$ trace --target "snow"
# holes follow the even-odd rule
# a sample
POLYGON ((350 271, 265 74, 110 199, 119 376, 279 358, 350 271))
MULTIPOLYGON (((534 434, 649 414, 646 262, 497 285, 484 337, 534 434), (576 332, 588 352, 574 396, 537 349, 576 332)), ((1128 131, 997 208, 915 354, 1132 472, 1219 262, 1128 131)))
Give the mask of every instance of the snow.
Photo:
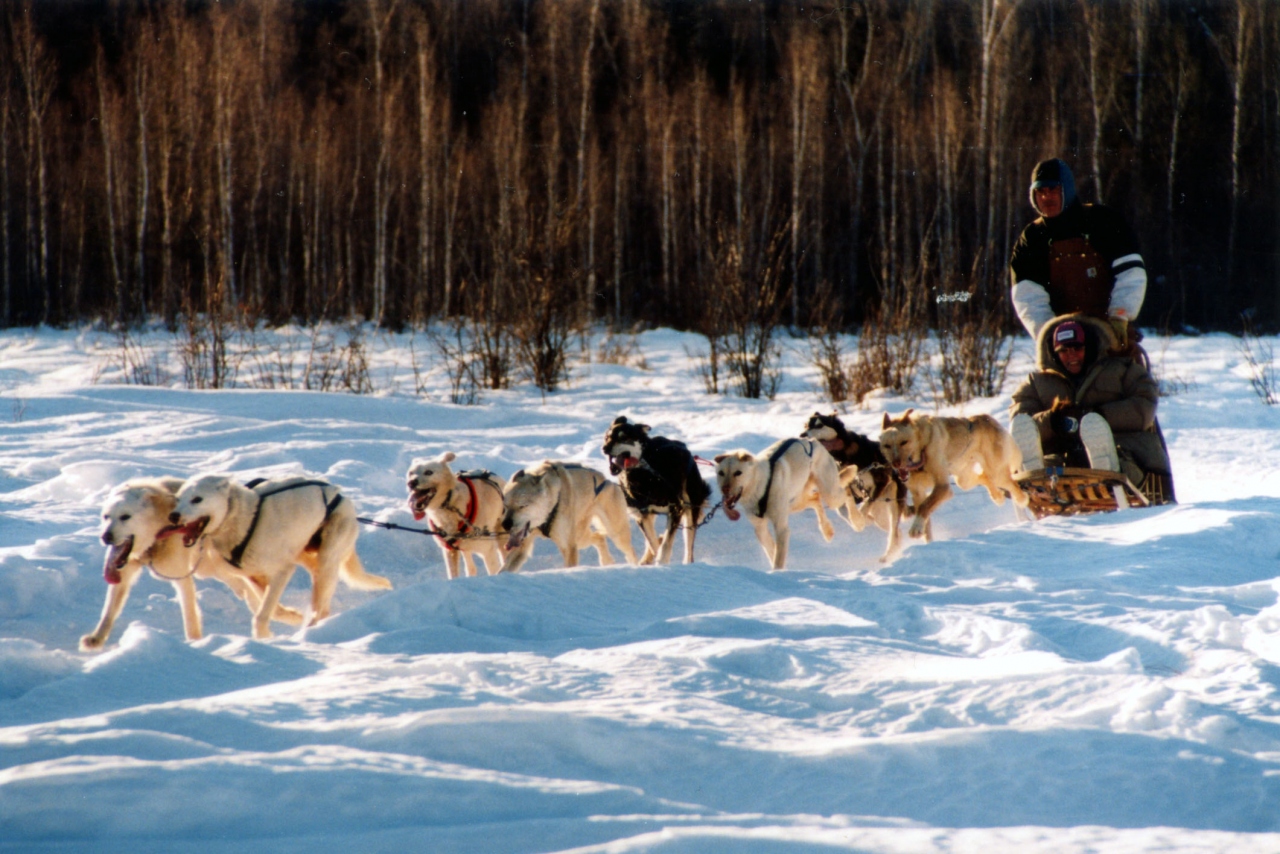
MULTIPOLYGON (((935 515, 935 542, 910 541, 900 560, 879 564, 885 534, 837 523, 834 542, 824 544, 810 515, 794 519, 789 570, 772 574, 747 524, 716 515, 699 533, 696 565, 563 567, 546 540, 520 574, 448 580, 432 538, 366 526, 358 544, 365 566, 395 583, 388 593, 338 587, 333 617, 310 629, 254 641, 246 608, 217 582, 200 582, 206 638, 186 642, 173 587, 148 576, 139 582, 103 653, 80 654, 77 639, 95 626, 105 591, 97 518, 106 492, 127 477, 219 471, 242 477, 306 473, 338 483, 368 518, 411 526, 403 478, 412 459, 454 451, 458 468, 488 467, 505 476, 544 457, 578 461, 605 471, 599 439, 618 413, 640 420, 704 456, 797 434, 812 411, 827 410, 801 342, 788 342, 782 391, 773 402, 707 395, 689 357, 702 339, 665 329, 641 333, 630 365, 578 360, 569 388, 544 396, 528 385, 486 395, 477 407, 452 406, 443 374, 429 377, 427 398, 416 396, 412 362, 431 350, 422 337, 365 332, 375 395, 240 388, 218 391, 122 384, 115 337, 88 329, 0 331, 0 851, 236 851, 257 840, 273 851, 626 852, 1280 851, 1280 410, 1261 403, 1233 337, 1147 337, 1157 373, 1171 391, 1159 408, 1174 466, 1180 505, 1081 518, 1024 522, 977 490, 958 494, 935 515)), ((879 394, 843 415, 852 428, 875 435, 883 412, 936 409, 925 381, 910 398, 879 394)), ((1008 392, 1031 366, 1030 342, 1019 341, 1005 394, 941 411, 1007 419, 1008 392)), ((282 329, 256 339, 298 353, 301 331, 282 329)), ((172 338, 152 331, 139 340, 173 364, 172 338)), ((306 574, 298 572, 284 601, 306 608, 306 574)))

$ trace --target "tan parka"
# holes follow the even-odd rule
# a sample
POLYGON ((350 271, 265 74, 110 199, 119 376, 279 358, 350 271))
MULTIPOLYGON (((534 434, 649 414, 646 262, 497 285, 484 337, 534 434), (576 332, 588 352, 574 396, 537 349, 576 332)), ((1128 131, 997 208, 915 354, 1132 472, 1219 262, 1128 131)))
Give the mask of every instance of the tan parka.
POLYGON ((1037 338, 1037 370, 1029 375, 1014 392, 1009 416, 1023 413, 1031 415, 1038 425, 1042 442, 1048 449, 1055 437, 1050 421, 1049 411, 1057 398, 1076 404, 1085 412, 1098 412, 1108 421, 1123 456, 1129 456, 1144 471, 1168 474, 1170 470, 1167 454, 1154 426, 1158 399, 1158 385, 1147 369, 1135 358, 1107 355, 1115 345, 1115 336, 1107 322, 1082 314, 1058 316, 1042 327, 1037 338), (1086 363, 1077 380, 1067 372, 1052 349, 1051 332, 1065 320, 1076 320, 1084 326, 1086 337, 1086 363))

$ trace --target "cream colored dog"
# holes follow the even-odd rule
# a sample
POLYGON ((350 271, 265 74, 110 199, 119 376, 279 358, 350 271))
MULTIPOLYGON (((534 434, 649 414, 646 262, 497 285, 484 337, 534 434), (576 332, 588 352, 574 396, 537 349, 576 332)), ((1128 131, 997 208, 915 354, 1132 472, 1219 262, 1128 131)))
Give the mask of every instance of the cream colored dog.
POLYGON ((477 576, 476 554, 483 559, 489 576, 502 571, 504 560, 497 538, 504 512, 503 493, 505 482, 501 477, 490 472, 455 474, 447 464, 457 458, 453 452, 446 452, 435 460, 415 460, 408 470, 409 505, 415 519, 427 518, 441 547, 449 579, 458 578, 463 560, 469 576, 477 576))
POLYGON ((837 510, 846 500, 836 462, 821 444, 810 439, 793 438, 782 440, 754 455, 744 450, 736 450, 715 456, 716 477, 722 496, 726 516, 735 522, 744 512, 774 570, 785 569, 789 543, 789 515, 807 509, 814 509, 823 538, 829 542, 835 534, 823 506, 837 510))
MULTIPOLYGON (((177 530, 168 519, 176 504, 176 493, 184 481, 174 477, 132 479, 114 488, 104 501, 101 540, 108 547, 104 563, 104 575, 108 588, 100 620, 93 632, 80 638, 80 649, 84 651, 98 650, 104 646, 143 568, 150 567, 153 575, 174 585, 181 608, 185 635, 188 640, 200 639, 204 631, 193 578, 212 578, 223 582, 255 612, 260 605, 266 588, 265 578, 242 574, 219 556, 184 547, 180 537, 167 536, 177 530)), ((295 625, 301 624, 302 614, 291 608, 277 606, 273 616, 277 620, 295 625)))
POLYGON ((910 409, 897 419, 884 415, 880 442, 883 455, 906 483, 912 496, 915 513, 908 535, 932 541, 931 516, 938 506, 951 497, 950 478, 954 476, 960 490, 968 490, 979 484, 985 486, 995 504, 1003 504, 1007 493, 1019 507, 1026 507, 1029 498, 1013 479, 1013 473, 1021 468, 1021 453, 1009 433, 987 414, 966 418, 916 415, 910 409))
POLYGON ((628 563, 636 564, 636 556, 631 540, 630 522, 624 495, 620 486, 599 472, 578 464, 553 461, 544 461, 528 469, 516 472, 504 489, 505 514, 502 528, 508 532, 506 569, 513 572, 519 569, 531 554, 536 533, 552 540, 560 551, 567 567, 578 565, 580 548, 591 546, 597 550, 602 567, 613 560, 605 537, 622 551, 628 563))
POLYGON ((392 585, 386 578, 366 573, 354 549, 359 530, 354 504, 334 486, 324 481, 297 477, 260 481, 250 488, 225 475, 196 476, 182 485, 169 521, 181 528, 184 543, 190 547, 205 538, 208 549, 248 574, 267 579, 266 592, 253 620, 253 637, 270 637, 269 619, 298 563, 307 567, 312 575, 312 597, 307 622, 310 626, 329 615, 331 599, 339 579, 361 589, 389 589, 392 585), (308 551, 314 553, 314 562, 306 560, 308 551))

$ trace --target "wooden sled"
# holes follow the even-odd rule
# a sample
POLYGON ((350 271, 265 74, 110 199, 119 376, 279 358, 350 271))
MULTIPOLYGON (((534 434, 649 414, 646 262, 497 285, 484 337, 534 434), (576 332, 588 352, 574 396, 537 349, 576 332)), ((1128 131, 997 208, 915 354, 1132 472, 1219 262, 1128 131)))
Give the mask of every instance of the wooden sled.
POLYGON ((1014 478, 1028 495, 1029 501, 1027 509, 1039 520, 1048 516, 1064 516, 1115 511, 1122 508, 1119 503, 1123 499, 1126 508, 1147 507, 1153 503, 1146 494, 1120 472, 1082 468, 1052 466, 1019 474, 1014 478))

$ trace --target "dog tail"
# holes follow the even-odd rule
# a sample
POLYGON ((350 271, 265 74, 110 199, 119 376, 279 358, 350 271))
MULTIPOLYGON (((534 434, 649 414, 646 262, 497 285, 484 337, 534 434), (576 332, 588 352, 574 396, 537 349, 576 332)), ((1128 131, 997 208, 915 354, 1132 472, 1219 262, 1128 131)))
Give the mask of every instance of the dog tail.
POLYGON ((372 590, 381 589, 392 589, 392 583, 385 577, 369 573, 364 568, 358 556, 353 552, 343 563, 340 570, 341 579, 348 585, 358 589, 372 590))

